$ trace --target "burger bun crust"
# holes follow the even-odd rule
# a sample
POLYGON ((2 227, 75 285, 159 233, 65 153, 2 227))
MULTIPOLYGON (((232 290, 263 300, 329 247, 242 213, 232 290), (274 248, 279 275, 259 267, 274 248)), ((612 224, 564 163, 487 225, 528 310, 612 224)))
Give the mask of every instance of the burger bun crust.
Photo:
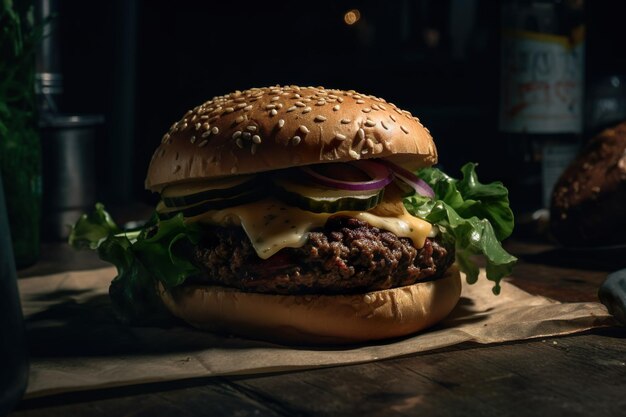
POLYGON ((408 286, 359 294, 341 295, 278 295, 241 292, 235 289, 215 286, 183 286, 167 292, 161 288, 160 295, 165 305, 173 315, 182 319, 194 327, 207 331, 233 334, 258 339, 291 344, 347 344, 405 336, 430 327, 442 320, 452 311, 460 298, 461 288, 460 274, 456 266, 451 266, 441 279, 418 283, 408 286))
POLYGON ((148 171, 145 184, 148 190, 159 192, 167 185, 186 181, 207 180, 228 176, 254 173, 327 162, 344 162, 370 158, 388 158, 410 169, 433 165, 437 160, 437 151, 430 133, 417 118, 380 98, 351 91, 327 89, 320 87, 276 86, 235 92, 214 98, 190 110, 177 122, 173 124, 154 153, 148 171))

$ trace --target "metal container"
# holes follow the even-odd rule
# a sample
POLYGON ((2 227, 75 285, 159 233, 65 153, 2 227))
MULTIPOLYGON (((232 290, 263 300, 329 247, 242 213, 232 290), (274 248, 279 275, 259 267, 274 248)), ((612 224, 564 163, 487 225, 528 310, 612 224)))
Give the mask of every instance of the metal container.
POLYGON ((70 228, 84 211, 88 210, 96 203, 95 147, 98 127, 103 123, 103 117, 99 115, 52 115, 41 120, 41 135, 43 156, 42 167, 43 198, 42 229, 43 238, 47 240, 59 240, 67 238, 70 228))

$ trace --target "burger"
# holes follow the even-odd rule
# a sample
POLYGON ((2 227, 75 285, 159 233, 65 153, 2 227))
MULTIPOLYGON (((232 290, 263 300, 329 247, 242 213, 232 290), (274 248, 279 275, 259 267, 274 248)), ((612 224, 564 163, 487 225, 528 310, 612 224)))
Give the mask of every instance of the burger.
POLYGON ((100 204, 92 214, 84 215, 74 227, 69 242, 76 247, 90 246, 119 268, 109 290, 118 315, 131 323, 170 314, 200 329, 280 342, 325 344, 352 343, 406 336, 434 325, 450 314, 461 296, 461 268, 472 282, 478 277, 478 268, 473 262, 473 254, 485 254, 488 278, 496 282, 510 271, 515 259, 501 248, 500 241, 511 233, 513 220, 505 188, 500 183, 480 184, 475 175, 475 164, 462 167, 463 179, 457 180, 432 167, 437 161, 437 151, 430 133, 415 116, 378 97, 322 87, 276 86, 235 92, 212 99, 190 110, 165 133, 151 160, 145 182, 146 188, 160 196, 153 218, 139 230, 121 230, 100 204))

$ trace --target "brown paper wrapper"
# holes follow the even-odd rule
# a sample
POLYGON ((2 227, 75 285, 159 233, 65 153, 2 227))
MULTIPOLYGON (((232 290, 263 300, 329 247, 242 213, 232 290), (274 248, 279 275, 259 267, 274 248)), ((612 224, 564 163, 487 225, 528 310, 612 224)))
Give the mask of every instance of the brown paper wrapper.
POLYGON ((115 273, 114 267, 97 270, 70 272, 40 277, 21 279, 19 284, 32 354, 30 377, 26 397, 35 397, 65 392, 222 375, 251 374, 353 364, 414 354, 468 342, 487 344, 570 334, 616 323, 601 303, 563 303, 527 293, 504 281, 499 297, 492 294, 493 283, 481 276, 476 284, 463 286, 461 299, 453 312, 445 321, 433 328, 410 337, 371 344, 328 348, 286 346, 201 332, 185 326, 178 326, 166 328, 125 326, 117 322, 113 316, 108 296, 108 286, 115 273))

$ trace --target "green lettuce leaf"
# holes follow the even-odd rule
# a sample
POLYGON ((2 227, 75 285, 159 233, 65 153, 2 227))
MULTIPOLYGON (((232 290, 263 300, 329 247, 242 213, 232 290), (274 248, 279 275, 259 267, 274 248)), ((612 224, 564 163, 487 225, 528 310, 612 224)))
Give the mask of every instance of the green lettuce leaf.
POLYGON ((444 239, 454 243, 456 251, 456 261, 461 271, 465 272, 469 283, 473 283, 478 279, 479 267, 474 260, 473 255, 481 255, 485 257, 487 278, 495 283, 493 291, 497 294, 500 290, 499 282, 505 276, 510 275, 517 259, 502 248, 501 241, 512 234, 514 223, 514 217, 509 205, 507 189, 499 182, 483 184, 478 181, 475 170, 476 164, 469 163, 460 168, 463 176, 460 180, 451 177, 436 168, 425 168, 417 174, 432 187, 435 193, 434 199, 418 195, 413 195, 405 198, 404 203, 410 213, 439 226, 444 239))
POLYGON ((83 215, 72 229, 69 240, 72 246, 79 249, 86 248, 95 249, 100 258, 116 266, 118 275, 112 281, 109 291, 116 315, 123 321, 138 324, 163 323, 163 320, 170 317, 161 302, 156 285, 159 281, 166 290, 181 284, 185 279, 200 272, 190 261, 180 254, 180 250, 184 245, 197 243, 200 235, 199 227, 194 224, 184 224, 182 214, 169 219, 158 221, 158 228, 152 227, 156 222, 156 218, 141 230, 123 231, 114 223, 102 204, 97 204, 95 210, 87 215, 83 215))

